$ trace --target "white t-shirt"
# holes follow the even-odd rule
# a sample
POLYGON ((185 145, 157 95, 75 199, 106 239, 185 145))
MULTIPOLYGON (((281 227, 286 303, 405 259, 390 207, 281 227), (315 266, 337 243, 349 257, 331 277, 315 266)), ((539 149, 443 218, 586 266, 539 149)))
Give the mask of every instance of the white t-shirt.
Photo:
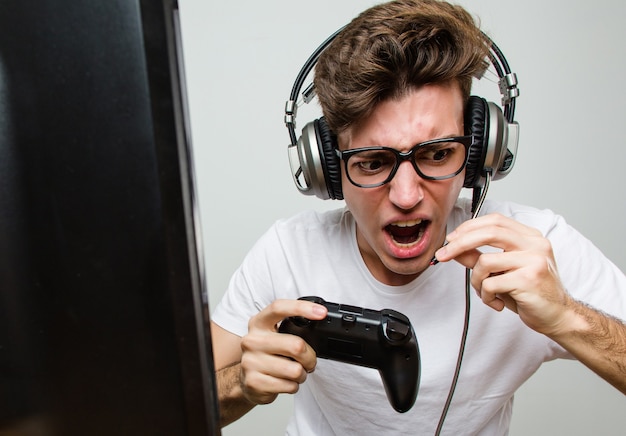
MULTIPOLYGON (((303 296, 319 296, 327 301, 378 310, 388 308, 404 313, 411 321, 418 341, 421 359, 421 380, 415 405, 407 413, 396 413, 387 399, 379 373, 374 369, 322 359, 294 397, 294 413, 287 429, 287 435, 398 435, 433 434, 449 391, 459 350, 465 312, 465 269, 454 261, 430 267, 415 280, 404 286, 390 286, 380 283, 370 274, 357 248, 354 218, 346 209, 322 213, 306 212, 276 223, 254 246, 232 278, 228 290, 212 315, 212 320, 227 330, 241 336, 246 335, 248 319, 276 299, 296 299, 303 296)), ((506 435, 511 419, 514 391, 546 361, 569 356, 559 345, 525 326, 516 314, 508 310, 497 312, 483 304, 472 289, 469 332, 460 376, 452 404, 444 425, 444 434, 506 435)), ((622 319, 626 319, 626 277, 599 250, 555 214, 509 203, 486 201, 481 214, 498 212, 539 230, 551 240, 563 284, 575 298, 622 319)), ((447 229, 451 230, 470 217, 470 200, 460 198, 451 214, 447 229)))

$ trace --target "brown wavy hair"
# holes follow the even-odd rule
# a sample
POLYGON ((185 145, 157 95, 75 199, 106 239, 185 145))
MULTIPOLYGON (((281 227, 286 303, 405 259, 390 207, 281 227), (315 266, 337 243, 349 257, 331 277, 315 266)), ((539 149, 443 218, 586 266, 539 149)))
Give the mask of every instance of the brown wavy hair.
POLYGON ((461 7, 437 0, 397 0, 375 6, 363 12, 345 27, 321 55, 316 66, 314 81, 320 104, 329 127, 334 133, 341 133, 350 126, 368 116, 378 103, 389 99, 401 97, 411 90, 427 84, 457 81, 466 100, 469 96, 473 77, 480 77, 487 67, 486 57, 489 49, 483 35, 470 14, 461 7))

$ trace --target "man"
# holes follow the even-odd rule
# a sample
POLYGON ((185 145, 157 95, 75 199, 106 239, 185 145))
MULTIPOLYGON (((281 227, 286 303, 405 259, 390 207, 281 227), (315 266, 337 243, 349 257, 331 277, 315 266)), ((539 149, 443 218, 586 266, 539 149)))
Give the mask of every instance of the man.
POLYGON ((466 176, 464 155, 467 151, 465 116, 472 78, 482 73, 487 50, 481 33, 465 10, 436 0, 403 0, 372 7, 349 24, 322 54, 316 67, 315 85, 328 127, 336 134, 341 166, 341 189, 347 208, 327 213, 308 212, 275 224, 257 243, 233 277, 227 293, 213 315, 212 329, 223 425, 239 418, 255 405, 270 403, 281 393, 296 393, 294 415, 287 430, 289 434, 434 434, 441 421, 447 434, 505 434, 510 423, 513 393, 545 360, 574 357, 626 394, 626 280, 625 276, 594 247, 555 214, 509 203, 485 202, 480 217, 471 220, 471 202, 458 198, 466 176), (422 360, 421 383, 416 403, 407 413, 398 414, 389 405, 377 371, 320 358, 302 338, 277 332, 277 326, 287 315, 323 320, 326 308, 296 298, 316 294, 328 301, 377 309, 390 308, 406 313, 414 327, 422 360), (464 312, 464 268, 472 268, 471 283, 481 301, 472 303, 466 351, 452 407, 442 421, 442 413, 456 365, 464 312), (369 154, 372 145, 390 148, 387 161, 369 154), (412 153, 406 161, 395 157, 397 152, 412 153), (429 141, 443 139, 435 146, 429 141))

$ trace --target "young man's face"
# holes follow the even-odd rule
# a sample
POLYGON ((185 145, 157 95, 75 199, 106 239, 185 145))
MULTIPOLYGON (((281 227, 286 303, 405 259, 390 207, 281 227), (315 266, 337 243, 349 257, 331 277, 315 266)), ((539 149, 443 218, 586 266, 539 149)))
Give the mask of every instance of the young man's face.
MULTIPOLYGON (((357 224, 357 242, 365 262, 371 272, 379 281, 391 285, 407 284, 427 268, 435 252, 445 241, 447 218, 462 188, 465 171, 452 178, 444 180, 422 180, 409 161, 403 161, 393 179, 387 184, 374 188, 363 188, 355 186, 349 181, 342 165, 342 187, 345 201, 357 224)), ((421 87, 396 100, 388 100, 378 105, 370 116, 339 135, 340 149, 344 150, 372 146, 386 146, 402 151, 407 151, 417 144, 428 140, 463 135, 463 100, 457 84, 439 84, 421 87)))

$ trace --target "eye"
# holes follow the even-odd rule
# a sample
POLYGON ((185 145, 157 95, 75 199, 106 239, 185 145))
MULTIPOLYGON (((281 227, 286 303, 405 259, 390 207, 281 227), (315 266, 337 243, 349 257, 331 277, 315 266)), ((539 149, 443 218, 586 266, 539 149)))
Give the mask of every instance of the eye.
POLYGON ((451 150, 449 149, 444 149, 442 150, 437 150, 433 151, 432 156, 432 160, 436 161, 440 161, 445 159, 451 152, 451 150))
POLYGON ((350 160, 350 168, 355 171, 358 171, 364 174, 376 174, 383 171, 387 171, 391 169, 395 162, 395 156, 387 151, 383 150, 377 150, 373 151, 365 151, 354 154, 350 160))
POLYGON ((451 143, 447 143, 431 146, 426 146, 416 151, 415 158, 418 163, 430 165, 441 164, 447 162, 456 157, 462 148, 462 144, 450 142, 451 143))

